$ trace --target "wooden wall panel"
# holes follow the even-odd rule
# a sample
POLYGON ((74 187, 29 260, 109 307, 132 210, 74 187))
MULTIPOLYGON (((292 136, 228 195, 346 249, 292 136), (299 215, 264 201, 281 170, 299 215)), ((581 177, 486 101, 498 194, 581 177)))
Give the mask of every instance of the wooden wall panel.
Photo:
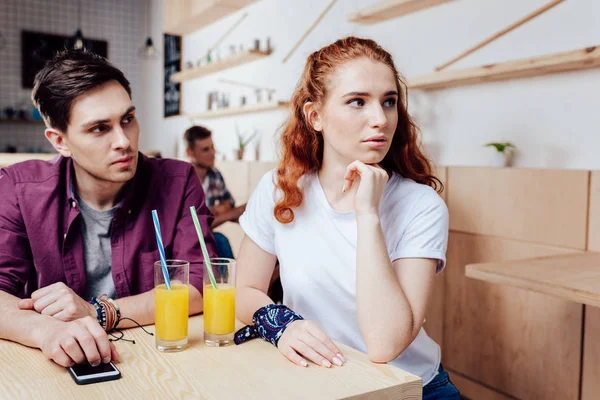
POLYGON ((589 183, 589 171, 514 169, 514 168, 448 167, 449 190, 448 195, 448 202, 450 213, 450 226, 451 230, 492 236, 584 250, 586 246, 586 235, 589 183))
POLYGON ((249 193, 249 163, 245 161, 236 161, 220 160, 216 162, 216 167, 221 173, 229 190, 232 194, 237 204, 242 204, 248 201, 249 193))
POLYGON ((478 383, 451 370, 447 370, 451 380, 455 386, 459 389, 462 398, 473 400, 513 400, 513 398, 504 395, 494 390, 488 388, 478 383))
MULTIPOLYGON (((451 232, 446 273, 443 362, 448 368, 492 388, 521 399, 577 399, 579 391, 582 314, 582 305, 564 301, 542 294, 469 279, 464 276, 465 265, 470 263, 539 257, 548 255, 565 253, 569 250, 508 240, 461 233, 451 232)), ((453 197, 454 185, 448 194, 453 197)), ((449 179, 452 185, 452 174, 449 179)))
POLYGON ((581 400, 595 400, 599 398, 600 394, 600 308, 586 306, 585 321, 585 328, 583 358, 582 385, 582 393, 581 400))
POLYGON ((589 220, 588 224, 588 251, 600 251, 600 171, 591 171, 590 190, 589 220))
MULTIPOLYGON (((222 174, 228 188, 233 195, 237 205, 245 204, 248 200, 252 192, 264 174, 271 169, 275 168, 276 164, 272 162, 223 161, 218 161, 216 166, 222 174)), ((215 231, 223 233, 229 239, 235 258, 237 256, 244 234, 238 223, 227 222, 216 228, 215 231)))
POLYGON ((274 169, 278 166, 276 162, 254 162, 249 165, 250 169, 249 170, 249 183, 248 187, 249 191, 249 195, 251 195, 263 176, 269 171, 274 169))
POLYGON ((441 194, 442 198, 446 201, 447 201, 448 186, 447 174, 447 170, 449 170, 445 167, 436 167, 434 170, 434 176, 435 176, 441 181, 444 186, 444 190, 441 194))

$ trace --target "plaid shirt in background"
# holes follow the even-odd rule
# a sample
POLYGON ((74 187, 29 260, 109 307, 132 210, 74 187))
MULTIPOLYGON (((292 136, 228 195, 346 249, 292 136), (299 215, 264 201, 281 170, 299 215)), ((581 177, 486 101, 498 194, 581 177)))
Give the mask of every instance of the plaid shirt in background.
POLYGON ((206 197, 206 203, 207 207, 211 208, 218 204, 222 203, 226 201, 231 201, 232 207, 236 206, 234 200, 231 194, 226 187, 224 179, 220 172, 215 168, 209 169, 205 178, 205 181, 202 185, 205 191, 206 197))

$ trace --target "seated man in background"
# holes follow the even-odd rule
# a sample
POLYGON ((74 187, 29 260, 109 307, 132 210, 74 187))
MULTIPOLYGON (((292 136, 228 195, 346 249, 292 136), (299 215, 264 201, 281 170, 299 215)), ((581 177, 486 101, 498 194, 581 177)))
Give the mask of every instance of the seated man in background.
MULTIPOLYGON (((227 221, 238 222, 239 217, 242 215, 245 209, 245 204, 237 207, 231 194, 228 190, 222 175, 215 167, 215 150, 211 135, 211 131, 204 127, 200 126, 193 126, 186 130, 184 135, 187 145, 187 155, 194 166, 203 188, 206 196, 206 203, 215 218, 212 224, 213 229, 227 221)), ((218 232, 213 232, 214 237, 217 244, 217 254, 221 257, 233 258, 232 249, 226 236, 218 232)))
MULTIPOLYGON (((203 192, 193 169, 188 163, 175 160, 147 158, 138 152, 139 129, 129 83, 122 72, 101 57, 85 51, 68 50, 58 54, 36 75, 32 97, 46 124, 45 136, 61 155, 49 162, 32 160, 0 169, 0 337, 40 349, 46 357, 63 366, 87 362, 94 366, 119 357, 107 334, 113 329, 131 327, 134 323, 117 317, 132 319, 143 325, 154 323, 154 262, 159 259, 151 214, 153 208, 158 211, 166 257, 195 261, 203 260, 189 207, 196 206, 210 256, 215 255, 215 244, 210 231, 212 219, 206 206, 203 192)), ((202 266, 196 263, 190 266, 189 313, 194 314, 202 311, 202 266)))

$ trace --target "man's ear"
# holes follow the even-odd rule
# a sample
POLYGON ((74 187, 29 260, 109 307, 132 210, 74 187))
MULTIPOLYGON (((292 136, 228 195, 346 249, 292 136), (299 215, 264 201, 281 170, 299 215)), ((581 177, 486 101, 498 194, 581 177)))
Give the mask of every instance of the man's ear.
POLYGON ((186 154, 190 161, 195 161, 192 150, 188 147, 186 149, 186 154))
POLYGON ((321 117, 316 103, 310 102, 306 102, 303 107, 304 117, 310 127, 312 127, 316 132, 321 132, 323 130, 321 117))
POLYGON ((45 129, 45 136, 55 149, 64 157, 70 157, 71 153, 69 148, 64 138, 64 134, 56 129, 50 128, 45 129))

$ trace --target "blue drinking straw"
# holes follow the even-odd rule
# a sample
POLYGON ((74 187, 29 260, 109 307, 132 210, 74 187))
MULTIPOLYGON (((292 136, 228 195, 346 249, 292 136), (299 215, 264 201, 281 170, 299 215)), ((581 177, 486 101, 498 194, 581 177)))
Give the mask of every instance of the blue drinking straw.
POLYGON ((164 248, 161 236, 160 227, 157 211, 152 209, 152 214, 154 225, 155 230, 155 234, 158 246, 163 275, 164 277, 166 289, 170 290, 171 288, 170 280, 166 264, 166 260, 164 248))

